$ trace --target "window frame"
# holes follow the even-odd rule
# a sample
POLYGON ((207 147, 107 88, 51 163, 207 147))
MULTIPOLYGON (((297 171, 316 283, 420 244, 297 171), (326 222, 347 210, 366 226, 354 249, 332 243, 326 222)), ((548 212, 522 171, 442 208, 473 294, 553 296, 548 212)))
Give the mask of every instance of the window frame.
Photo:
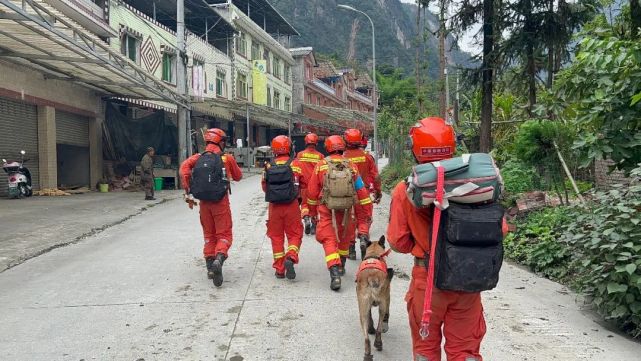
POLYGON ((140 58, 141 46, 142 40, 138 37, 131 33, 127 31, 123 31, 120 38, 121 46, 120 53, 126 57, 130 60, 137 64, 140 64, 141 56, 140 58), (135 45, 134 52, 135 50, 135 59, 132 59, 129 53, 131 49, 130 43, 129 39, 133 40, 135 45))
POLYGON ((162 69, 161 80, 172 85, 176 85, 176 72, 177 63, 176 58, 177 60, 176 54, 168 52, 162 52, 162 69), (169 67, 166 69, 166 58, 169 62, 169 67), (166 70, 170 73, 168 74, 169 78, 166 78, 166 70))
POLYGON ((273 100, 273 108, 281 110, 280 109, 280 93, 278 90, 274 89, 273 100))
POLYGON ((248 79, 247 75, 240 72, 237 73, 236 92, 236 97, 242 99, 248 99, 248 79), (244 78, 244 84, 242 81, 241 83, 241 78, 244 78), (243 95, 244 92, 244 97, 243 95))
POLYGON ((227 97, 226 80, 226 72, 222 70, 218 69, 216 71, 216 87, 215 92, 217 97, 227 97), (220 78, 219 75, 223 75, 220 78), (219 86, 219 82, 220 80, 220 84, 219 86))
POLYGON ((287 96, 285 96, 284 99, 284 109, 282 109, 288 112, 291 112, 291 97, 287 96))
POLYGON ((261 60, 260 55, 260 43, 259 43, 253 39, 252 38, 251 53, 251 59, 249 60, 261 60), (254 51, 254 50, 256 50, 255 54, 254 51))

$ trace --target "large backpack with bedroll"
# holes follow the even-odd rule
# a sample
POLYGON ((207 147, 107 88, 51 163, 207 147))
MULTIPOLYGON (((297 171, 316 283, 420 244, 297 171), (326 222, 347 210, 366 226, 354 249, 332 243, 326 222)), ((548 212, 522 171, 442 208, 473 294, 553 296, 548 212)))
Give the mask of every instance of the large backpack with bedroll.
POLYGON ((354 199, 356 192, 354 187, 353 172, 350 162, 347 160, 336 161, 328 160, 328 169, 324 179, 321 202, 330 210, 344 210, 351 209, 354 204, 354 199))
POLYGON ((436 246, 431 244, 430 261, 436 269, 433 273, 435 286, 442 290, 465 292, 479 292, 492 289, 497 285, 503 258, 503 225, 504 209, 497 201, 502 190, 502 181, 499 171, 490 155, 478 153, 435 162, 414 166, 413 174, 408 180, 408 198, 418 207, 435 207, 433 227, 437 227, 438 233, 436 238, 433 232, 431 242, 436 242, 436 246))
POLYGON ((289 203, 295 200, 298 196, 298 190, 295 183, 295 177, 291 166, 292 160, 291 158, 284 164, 276 164, 275 162, 271 162, 269 168, 268 166, 265 172, 266 189, 265 196, 265 201, 273 203, 289 203))
POLYGON ((210 152, 204 152, 198 159, 192 171, 190 187, 190 193, 197 199, 207 201, 219 201, 223 199, 227 193, 229 188, 229 181, 227 177, 221 155, 210 152))

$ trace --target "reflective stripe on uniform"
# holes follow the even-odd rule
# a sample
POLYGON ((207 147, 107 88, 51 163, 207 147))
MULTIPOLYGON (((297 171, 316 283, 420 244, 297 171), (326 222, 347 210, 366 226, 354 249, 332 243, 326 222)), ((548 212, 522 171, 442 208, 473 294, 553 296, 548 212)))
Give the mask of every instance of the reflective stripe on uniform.
POLYGON ((293 251, 297 253, 299 252, 299 247, 298 247, 294 245, 290 245, 287 250, 289 251, 293 251))
POLYGON ((353 162, 354 163, 362 163, 366 162, 366 157, 362 156, 358 157, 349 158, 349 160, 353 162))
POLYGON ((299 161, 302 162, 317 163, 321 160, 319 159, 302 158, 298 158, 299 161))
POLYGON ((291 169, 295 172, 302 173, 302 171, 300 167, 295 166, 291 166, 291 169))
POLYGON ((340 256, 347 256, 349 254, 349 250, 340 250, 338 251, 340 256))
POLYGON ((307 202, 310 205, 318 205, 318 201, 317 200, 309 199, 308 197, 307 202))
POLYGON ((273 258, 275 259, 279 259, 285 257, 285 253, 283 252, 279 252, 277 253, 273 253, 273 258))
POLYGON ((329 167, 328 165, 321 165, 321 166, 316 168, 317 171, 316 172, 317 174, 322 171, 326 171, 330 168, 329 167))
POLYGON ((369 197, 362 199, 359 200, 360 205, 364 205, 371 204, 372 202, 371 198, 369 197))
POLYGON ((326 256, 325 259, 326 262, 329 262, 333 260, 337 260, 341 258, 340 257, 339 253, 333 253, 331 254, 326 256))
POLYGON ((302 153, 301 158, 306 158, 311 159, 320 160, 320 156, 318 154, 310 153, 302 153))

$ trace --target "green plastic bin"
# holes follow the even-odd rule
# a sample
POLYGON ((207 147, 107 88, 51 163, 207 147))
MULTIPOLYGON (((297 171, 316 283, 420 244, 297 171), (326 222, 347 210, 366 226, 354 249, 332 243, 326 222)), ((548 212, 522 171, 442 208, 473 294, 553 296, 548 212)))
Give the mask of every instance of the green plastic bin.
POLYGON ((109 184, 99 184, 99 192, 103 193, 107 193, 109 190, 109 184))
POLYGON ((160 177, 156 177, 155 179, 154 177, 154 189, 158 191, 163 189, 164 185, 164 179, 160 177))

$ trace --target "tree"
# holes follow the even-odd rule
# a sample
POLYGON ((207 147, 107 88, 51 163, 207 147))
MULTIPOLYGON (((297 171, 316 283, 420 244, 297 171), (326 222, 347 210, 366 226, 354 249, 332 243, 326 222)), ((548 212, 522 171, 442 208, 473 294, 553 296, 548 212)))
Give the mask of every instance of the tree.
POLYGON ((482 76, 482 103, 481 114, 480 137, 480 152, 490 152, 492 145, 492 104, 493 86, 494 64, 494 21, 495 17, 494 0, 483 0, 483 53, 482 76))

